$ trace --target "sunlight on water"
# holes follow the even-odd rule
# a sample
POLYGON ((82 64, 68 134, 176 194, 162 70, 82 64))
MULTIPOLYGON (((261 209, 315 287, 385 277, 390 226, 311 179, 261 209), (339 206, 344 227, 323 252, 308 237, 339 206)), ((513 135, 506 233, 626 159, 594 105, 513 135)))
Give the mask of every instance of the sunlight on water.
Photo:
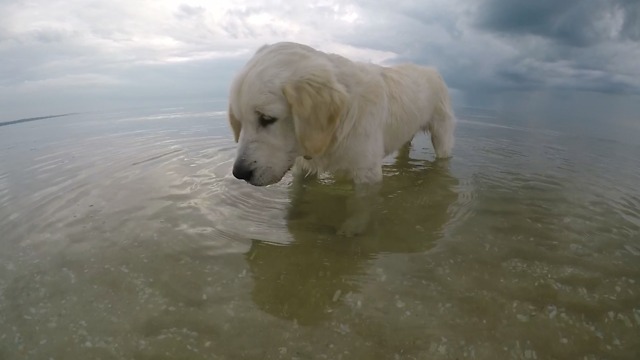
POLYGON ((348 187, 327 177, 295 187, 289 175, 278 185, 256 189, 230 176, 235 149, 223 112, 170 109, 166 111, 79 115, 0 127, 0 359, 602 359, 636 359, 640 351, 640 190, 640 146, 539 128, 511 127, 494 121, 491 114, 470 111, 461 115, 453 160, 435 162, 427 137, 417 136, 409 152, 385 160, 383 196, 373 225, 365 235, 351 239, 335 237, 335 230, 343 218, 348 187))

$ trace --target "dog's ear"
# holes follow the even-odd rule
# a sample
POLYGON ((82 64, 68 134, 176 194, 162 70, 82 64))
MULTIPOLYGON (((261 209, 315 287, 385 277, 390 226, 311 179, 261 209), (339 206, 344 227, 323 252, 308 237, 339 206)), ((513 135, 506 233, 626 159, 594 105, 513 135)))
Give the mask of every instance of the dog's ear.
POLYGON ((347 102, 347 95, 343 86, 336 81, 332 73, 327 69, 322 69, 305 75, 297 80, 285 84, 283 92, 291 108, 297 138, 307 156, 318 156, 325 152, 332 140, 339 123, 340 116, 347 102))
POLYGON ((235 142, 237 143, 239 139, 241 128, 241 122, 236 118, 231 110, 231 106, 228 109, 228 119, 230 124, 233 131, 234 137, 235 142))

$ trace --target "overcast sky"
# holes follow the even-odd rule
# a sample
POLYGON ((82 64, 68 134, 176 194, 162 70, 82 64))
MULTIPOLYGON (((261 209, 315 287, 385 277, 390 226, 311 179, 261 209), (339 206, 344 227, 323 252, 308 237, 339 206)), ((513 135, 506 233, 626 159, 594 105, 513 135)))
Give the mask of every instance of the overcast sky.
POLYGON ((471 103, 487 94, 570 92, 595 94, 603 98, 622 97, 636 104, 640 90, 640 1, 636 0, 461 0, 383 1, 367 0, 347 1, 317 0, 305 1, 116 0, 104 1, 80 0, 0 0, 0 121, 58 113, 140 106, 171 106, 184 102, 225 98, 231 76, 261 44, 285 40, 302 42, 358 60, 386 64, 407 61, 435 65, 441 70, 459 103, 471 103))

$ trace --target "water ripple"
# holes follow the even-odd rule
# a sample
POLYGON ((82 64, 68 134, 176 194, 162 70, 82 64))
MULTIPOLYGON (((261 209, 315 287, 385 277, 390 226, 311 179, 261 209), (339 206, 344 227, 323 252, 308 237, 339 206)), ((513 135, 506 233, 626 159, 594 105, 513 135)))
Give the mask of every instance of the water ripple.
MULTIPOLYGON (((638 338, 640 200, 637 149, 620 144, 501 125, 461 122, 453 160, 435 162, 427 137, 418 137, 406 158, 386 160, 378 215, 369 234, 350 239, 335 237, 335 229, 344 219, 348 185, 325 178, 304 184, 302 197, 288 175, 280 184, 258 189, 232 177, 231 169, 236 147, 221 113, 187 114, 171 108, 164 114, 109 114, 106 118, 72 119, 2 127, 0 161, 0 333, 8 345, 0 347, 0 357, 104 358, 149 358, 177 356, 205 357, 213 351, 230 358, 254 358, 312 354, 338 359, 347 349, 354 357, 369 358, 384 354, 419 358, 432 357, 539 358, 632 358, 638 338)), ((481 118, 490 120, 494 113, 484 112, 481 118)))

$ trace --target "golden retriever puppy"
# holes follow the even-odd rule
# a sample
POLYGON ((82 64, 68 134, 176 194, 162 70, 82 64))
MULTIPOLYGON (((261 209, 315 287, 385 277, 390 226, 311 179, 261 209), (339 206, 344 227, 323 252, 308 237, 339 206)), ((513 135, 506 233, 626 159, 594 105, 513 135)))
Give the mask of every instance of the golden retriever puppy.
POLYGON ((409 64, 387 67, 366 63, 355 62, 341 56, 322 52, 302 44, 283 42, 261 47, 233 80, 230 90, 228 117, 238 148, 233 168, 233 176, 258 187, 278 183, 293 166, 307 173, 326 172, 345 175, 354 181, 355 192, 348 206, 348 216, 338 233, 346 235, 355 235, 364 231, 369 220, 370 200, 375 197, 382 178, 382 160, 411 140, 420 131, 429 132, 437 158, 450 158, 454 141, 455 118, 450 103, 447 87, 438 72, 432 68, 409 64))

